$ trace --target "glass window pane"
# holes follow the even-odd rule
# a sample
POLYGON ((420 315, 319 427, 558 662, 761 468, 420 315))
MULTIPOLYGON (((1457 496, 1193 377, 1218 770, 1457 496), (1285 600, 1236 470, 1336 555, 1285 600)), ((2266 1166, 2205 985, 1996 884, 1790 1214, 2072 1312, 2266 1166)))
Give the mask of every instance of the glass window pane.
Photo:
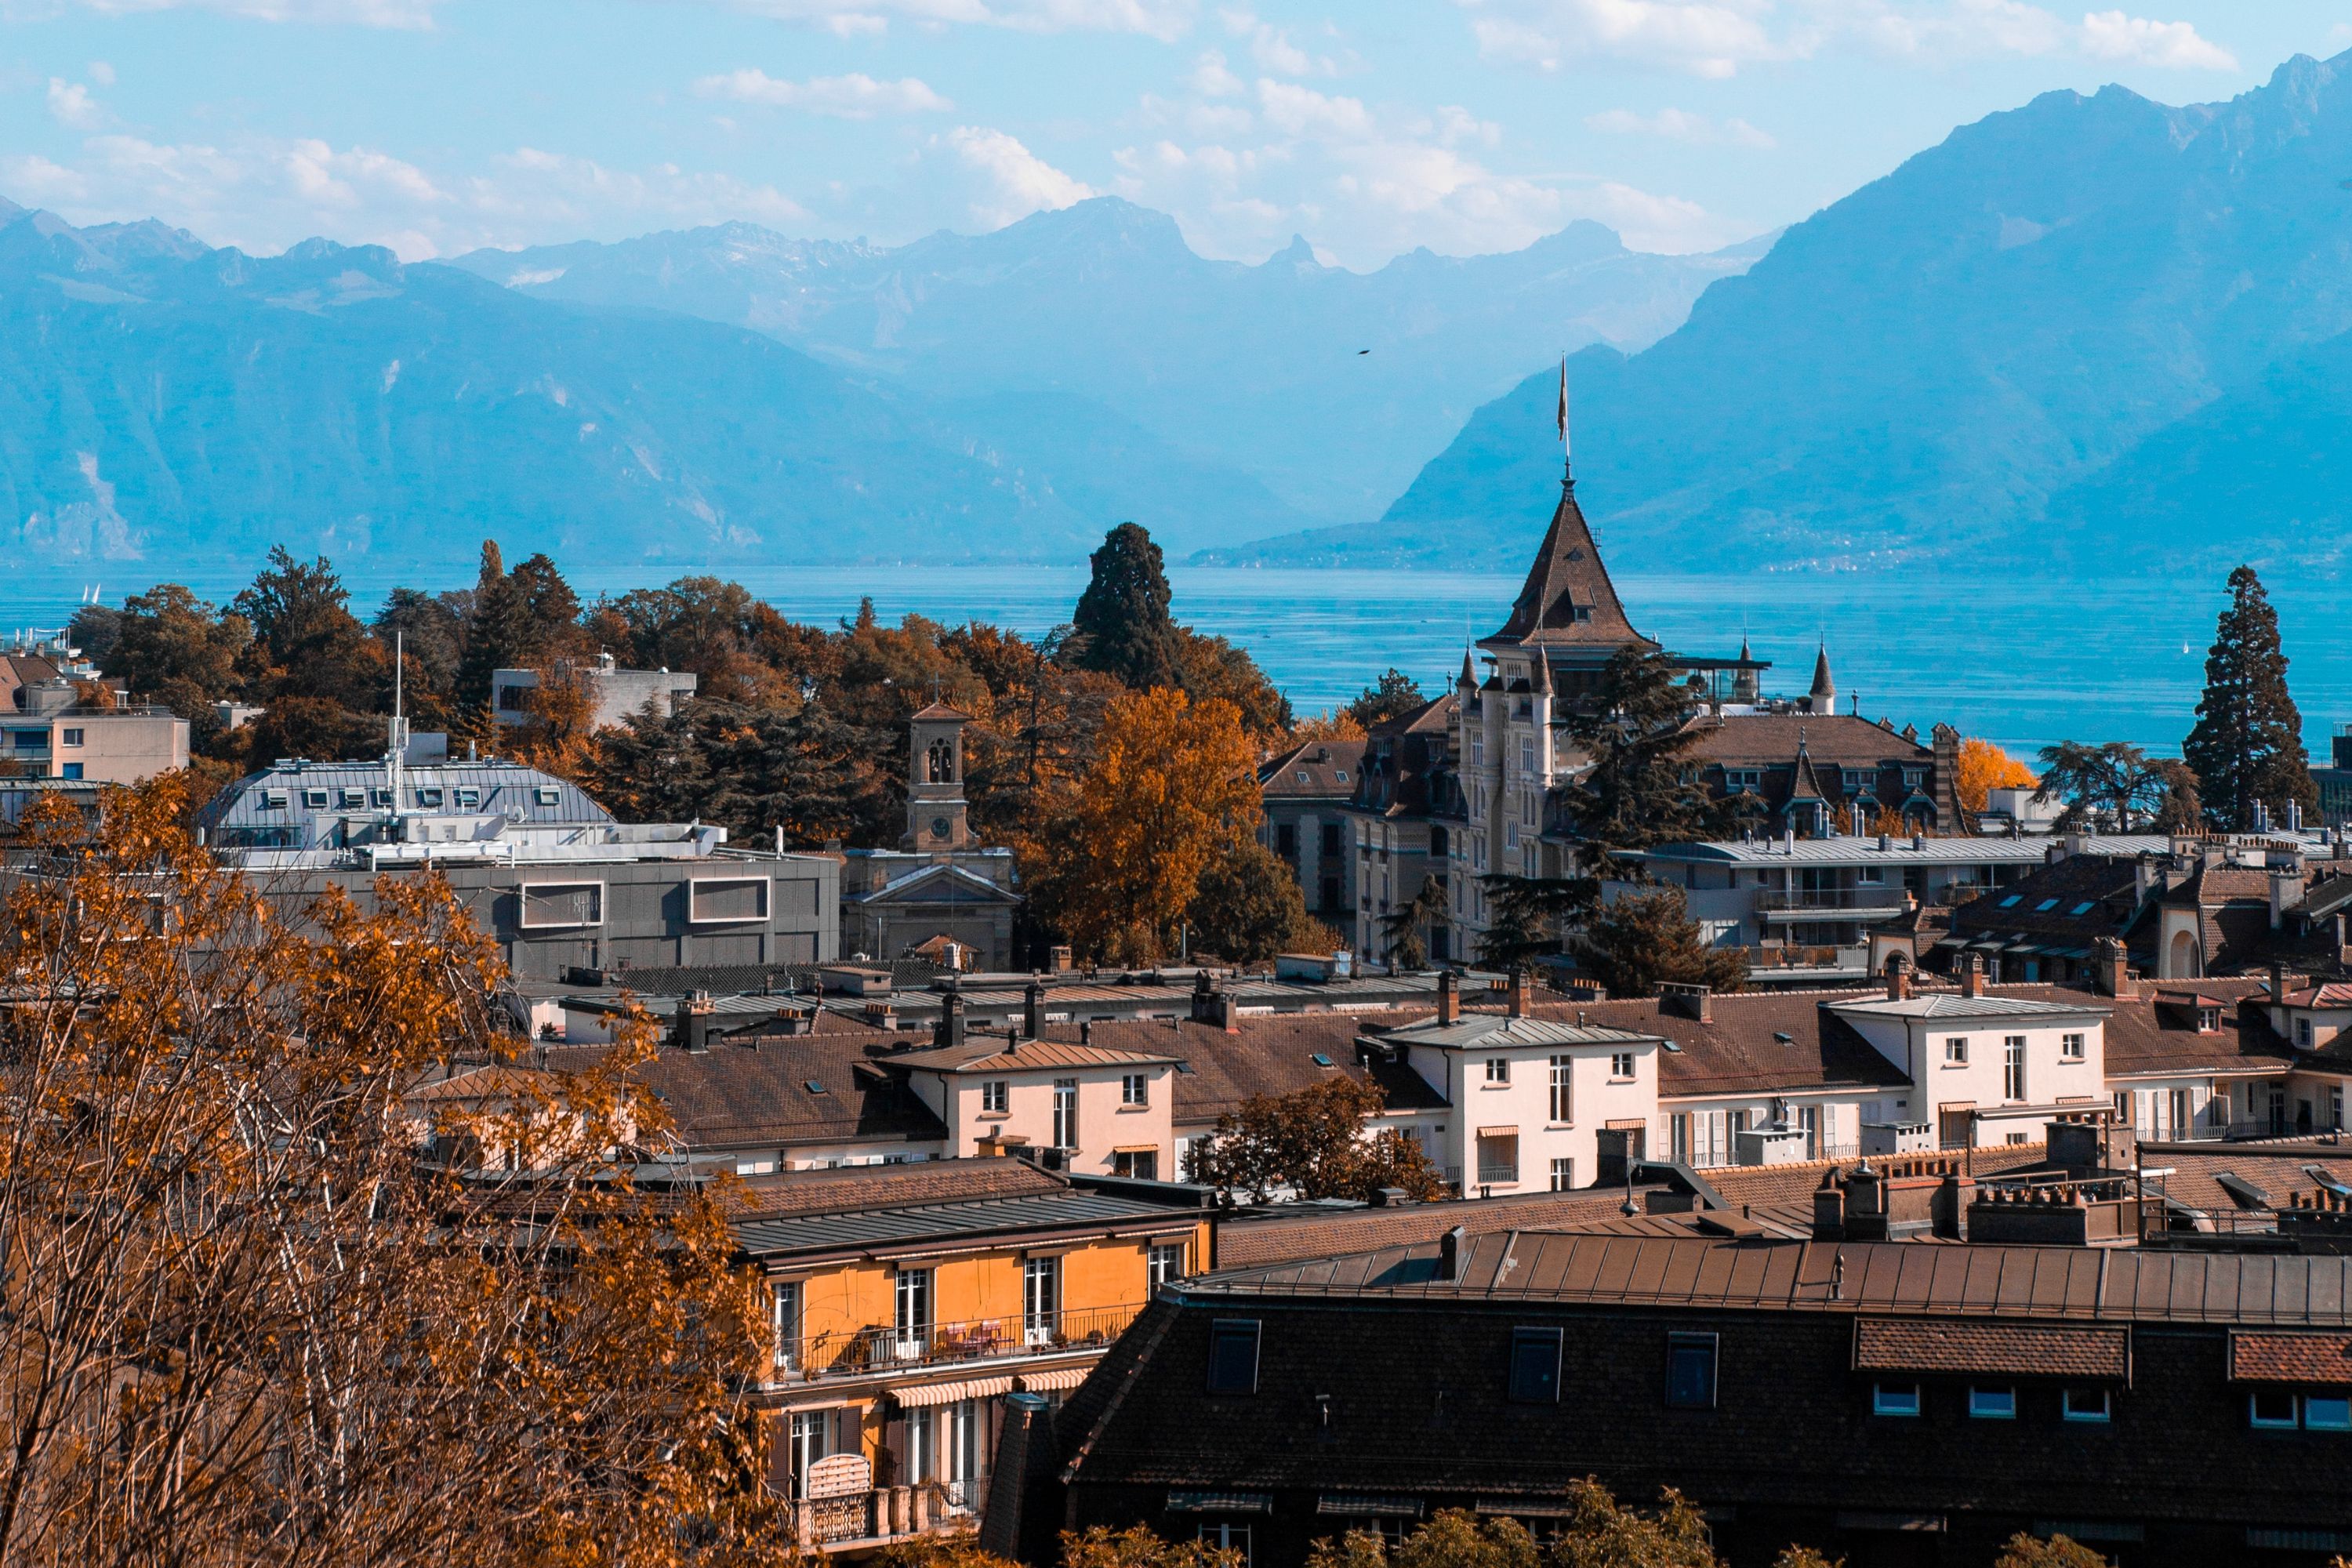
POLYGON ((1684 1408, 1711 1408, 1716 1402, 1717 1340, 1713 1334, 1676 1334, 1670 1336, 1667 1402, 1670 1406, 1684 1408))

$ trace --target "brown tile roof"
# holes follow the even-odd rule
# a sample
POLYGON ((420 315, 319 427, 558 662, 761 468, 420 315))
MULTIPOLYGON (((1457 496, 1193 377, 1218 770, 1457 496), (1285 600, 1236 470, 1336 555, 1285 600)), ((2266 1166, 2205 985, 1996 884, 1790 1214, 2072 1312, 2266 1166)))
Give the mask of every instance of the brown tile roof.
POLYGON ((2315 1167, 2338 1184, 2352 1185, 2352 1153, 2343 1145, 2294 1138, 2223 1143, 2142 1143, 2139 1155, 2144 1164, 2170 1172, 2149 1181, 2149 1186, 2177 1203, 2207 1211, 2233 1211, 2247 1207, 2218 1180, 2225 1173, 2267 1195, 2273 1208, 2287 1207, 2298 1194, 2307 1200, 2323 1190, 2311 1172, 2315 1167))
POLYGON ((2126 1378, 2129 1369, 2129 1331, 2124 1327, 2004 1324, 1862 1318, 1855 1322, 1854 1365, 1857 1370, 1937 1373, 1973 1373, 2115 1380, 2126 1378))
POLYGON ((890 1166, 785 1173, 740 1179, 734 1191, 730 1211, 745 1216, 863 1212, 866 1210, 1060 1192, 1067 1184, 1020 1159, 998 1158, 933 1161, 890 1166))
POLYGON ((1263 796, 1270 797, 1348 798, 1355 793, 1367 742, 1359 740, 1308 741, 1282 752, 1259 767, 1258 777, 1263 796))
POLYGON ((897 1053, 887 1058, 891 1067, 954 1074, 1163 1064, 1175 1059, 1167 1050, 1117 1048, 1100 1043, 1080 1044, 1074 1038, 1057 1038, 1058 1030, 1049 1030, 1045 1037, 1014 1042, 998 1035, 969 1039, 963 1046, 931 1047, 897 1053))
POLYGON ((934 700, 912 715, 912 719, 918 721, 949 721, 969 722, 972 717, 941 701, 934 700))
MULTIPOLYGON (((868 1030, 856 1034, 796 1037, 759 1051, 723 1046, 700 1054, 668 1048, 630 1071, 656 1095, 674 1122, 676 1135, 689 1148, 778 1147, 851 1140, 926 1141, 945 1139, 946 1128, 898 1078, 876 1066, 890 1037, 868 1030)), ((583 1066, 600 1053, 599 1047, 549 1047, 547 1064, 560 1069, 583 1066)))
MULTIPOLYGON (((2194 982, 2194 994, 2210 999, 2221 1006, 2220 1028, 2215 1034, 2199 1034, 2196 1026, 2199 1007, 2189 993, 2168 989, 2122 999, 2101 997, 2113 1009, 2105 1025, 2105 1072, 2111 1076, 2210 1071, 2280 1071, 2290 1066, 2284 1047, 2259 1010, 2241 1009, 2239 1002, 2260 994, 2259 982, 2223 978, 2194 982)), ((2060 988, 2001 987, 2000 991, 2055 1000, 2083 994, 2060 988)))
POLYGON ((2230 1376, 2232 1381, 2331 1385, 2352 1384, 2352 1337, 2329 1333, 2234 1331, 2230 1337, 2230 1376))
POLYGON ((1565 487, 1523 586, 1503 627, 1481 644, 1590 647, 1602 652, 1628 645, 1657 647, 1633 627, 1602 563, 1572 488, 1565 487), (1588 617, 1579 620, 1575 612, 1580 605, 1590 610, 1588 617))
POLYGON ((1739 767, 1787 766, 1794 760, 1801 739, 1814 765, 1874 769, 1884 765, 1916 767, 1933 762, 1933 750, 1853 714, 1737 714, 1693 721, 1696 738, 1686 754, 1698 763, 1739 767))
POLYGON ((1969 936, 2011 933, 2044 935, 2085 949, 2102 936, 2123 936, 2140 913, 2136 860, 2121 857, 2073 855, 1952 910, 1951 931, 1969 936))
POLYGON ((1704 1024, 1664 1009, 1657 998, 1569 1005, 1539 1005, 1531 1010, 1538 1016, 1570 1020, 1580 1014, 1591 1024, 1662 1036, 1682 1048, 1657 1054, 1661 1097, 1790 1091, 1833 1086, 1907 1088, 1909 1079, 1848 1025, 1822 1009, 1822 993, 1750 993, 1711 997, 1709 1022, 1704 1024))

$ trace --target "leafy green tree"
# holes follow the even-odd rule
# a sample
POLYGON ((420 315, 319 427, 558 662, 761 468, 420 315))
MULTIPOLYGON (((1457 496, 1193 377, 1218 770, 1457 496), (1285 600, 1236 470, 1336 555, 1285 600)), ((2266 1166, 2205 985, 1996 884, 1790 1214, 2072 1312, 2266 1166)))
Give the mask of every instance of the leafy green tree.
POLYGON ((1307 910, 1299 885, 1284 862, 1254 839, 1238 840, 1202 872, 1186 918, 1194 956, 1215 955, 1234 963, 1258 964, 1281 952, 1311 945, 1321 931, 1307 910))
POLYGON ((1176 681, 1196 703, 1220 699, 1234 704, 1249 734, 1263 741, 1289 730, 1294 716, 1287 699, 1261 670, 1247 651, 1223 637, 1201 634, 1180 625, 1173 631, 1176 681))
POLYGON ((1687 724, 1687 694, 1675 683, 1673 662, 1663 655, 1628 648, 1610 659, 1588 700, 1568 707, 1563 725, 1571 740, 1591 758, 1591 767, 1559 794, 1565 821, 1585 845, 1580 857, 1591 870, 1616 851, 1709 837, 1726 819, 1698 782, 1688 754, 1699 733, 1687 724))
POLYGON ((355 712, 331 699, 287 694, 272 700, 245 734, 249 765, 259 769, 280 758, 328 761, 363 760, 383 755, 389 737, 383 719, 355 712))
POLYGON ((1601 882, 1596 877, 1527 878, 1496 874, 1480 879, 1486 901, 1486 924, 1479 938, 1475 957, 1483 965, 1514 968, 1539 956, 1556 953, 1601 904, 1601 882))
POLYGON ((1103 544, 1090 556, 1091 576, 1075 608, 1072 624, 1078 639, 1076 661, 1082 667, 1112 674, 1135 689, 1180 684, 1181 678, 1179 637, 1171 612, 1172 595, 1165 574, 1162 552, 1140 525, 1125 521, 1109 531, 1103 544))
POLYGON ((1202 1541, 1170 1542, 1140 1524, 1116 1531, 1098 1524, 1083 1532, 1064 1532, 1061 1538, 1063 1568, 1244 1568, 1239 1552, 1212 1546, 1202 1541))
POLYGON ((329 700, 359 712, 373 709, 388 666, 348 607, 349 593, 323 556, 304 563, 281 546, 273 548, 263 569, 232 604, 253 628, 249 664, 252 688, 272 700, 283 695, 329 700))
POLYGON ((1346 705, 1345 711, 1367 730, 1420 707, 1427 700, 1416 681, 1392 667, 1384 671, 1374 685, 1365 689, 1360 696, 1346 705))
POLYGON ((119 622, 116 644, 100 664, 107 674, 124 679, 134 694, 166 706, 191 723, 191 749, 204 755, 236 752, 211 705, 239 694, 243 689, 240 668, 252 637, 250 626, 240 615, 221 613, 181 584, 164 584, 126 599, 119 622))
POLYGON ((1418 971, 1428 967, 1428 953, 1423 933, 1425 927, 1445 921, 1449 911, 1444 882, 1434 874, 1426 876, 1413 898, 1381 918, 1385 959, 1395 970, 1418 971))
POLYGON ((2107 1568, 2106 1557, 2061 1533, 2042 1539, 2021 1531, 2012 1536, 1996 1559, 1994 1568, 2107 1568))
POLYGON ((68 627, 68 641, 87 658, 103 668, 120 637, 122 612, 103 604, 83 605, 70 619, 68 627))
POLYGON ((2100 826, 2125 833, 2144 829, 2187 832, 2198 830, 2200 807, 2197 776, 2181 763, 2169 759, 2148 757, 2140 747, 2119 742, 2098 743, 2063 742, 2040 751, 2043 769, 2036 796, 2065 803, 2058 822, 2063 831, 2100 826))
POLYGON ((1706 945, 1697 926, 1688 919, 1682 889, 1662 885, 1653 890, 1628 894, 1603 907, 1586 920, 1569 943, 1581 973, 1603 984, 1612 996, 1633 997, 1654 994, 1660 982, 1699 984, 1724 993, 1742 988, 1748 970, 1741 951, 1706 945))
POLYGON ((1304 1198, 1338 1197, 1369 1201, 1383 1187, 1400 1187, 1417 1199, 1442 1196, 1442 1182, 1416 1139, 1394 1128, 1366 1135, 1366 1121, 1385 1108, 1385 1095, 1379 1086, 1342 1075, 1285 1094, 1252 1096, 1238 1111, 1223 1115, 1210 1138, 1195 1145, 1188 1180, 1264 1196, 1286 1185, 1304 1198))
POLYGON ((1772 1568, 1843 1568, 1843 1558, 1833 1559, 1813 1548, 1791 1543, 1774 1557, 1772 1568))
POLYGON ((836 841, 862 845, 895 842, 895 801, 872 762, 863 734, 814 704, 791 713, 696 700, 668 716, 642 712, 596 734, 583 771, 589 789, 625 821, 698 821, 725 826, 738 840, 767 841, 781 827, 788 844, 808 848, 836 841))
POLYGON ((2302 740, 2302 720, 2290 694, 2275 612, 2252 568, 2241 564, 2228 579, 2231 603, 2221 612, 2206 663, 2206 684, 2195 726, 2183 742, 2183 760, 2196 774, 2205 818, 2218 831, 2252 828, 2256 802, 2280 820, 2292 802, 2309 811, 2316 806, 2316 790, 2302 740))
POLYGON ((502 570, 502 557, 495 542, 486 541, 470 611, 466 620, 465 641, 454 688, 458 702, 475 706, 489 700, 492 673, 499 668, 539 668, 555 658, 585 653, 585 639, 579 628, 580 603, 549 556, 536 553, 509 572, 502 570))

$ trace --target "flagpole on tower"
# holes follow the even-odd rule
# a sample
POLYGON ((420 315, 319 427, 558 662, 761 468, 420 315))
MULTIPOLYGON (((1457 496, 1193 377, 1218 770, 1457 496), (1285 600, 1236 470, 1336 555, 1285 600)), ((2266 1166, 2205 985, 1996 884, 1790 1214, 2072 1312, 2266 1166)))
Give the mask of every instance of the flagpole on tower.
POLYGON ((1563 452, 1563 485, 1573 489, 1569 395, 1564 352, 1560 363, 1557 412, 1557 424, 1563 452))

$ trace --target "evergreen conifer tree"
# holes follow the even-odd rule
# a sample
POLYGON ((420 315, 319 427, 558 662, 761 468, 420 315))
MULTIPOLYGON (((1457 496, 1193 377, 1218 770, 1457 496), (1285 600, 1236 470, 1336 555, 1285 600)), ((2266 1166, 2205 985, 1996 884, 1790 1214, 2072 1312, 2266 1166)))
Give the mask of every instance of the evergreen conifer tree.
POLYGON ((1076 661, 1080 667, 1109 673, 1136 689, 1181 685, 1179 635, 1171 613, 1172 595, 1164 572, 1163 554, 1144 528, 1130 521, 1114 527, 1090 559, 1092 575, 1074 611, 1073 626, 1084 639, 1076 661))
POLYGON ((2250 829, 2257 801, 2279 822, 2291 800, 2309 810, 2316 805, 2316 792, 2301 737, 2301 718, 2289 693, 2276 615, 2253 569, 2242 564, 2228 578, 2231 602, 2221 613, 2206 664, 2206 684, 2196 724, 2183 743, 2183 759, 2197 776, 2198 793, 2209 826, 2222 831, 2250 829))

